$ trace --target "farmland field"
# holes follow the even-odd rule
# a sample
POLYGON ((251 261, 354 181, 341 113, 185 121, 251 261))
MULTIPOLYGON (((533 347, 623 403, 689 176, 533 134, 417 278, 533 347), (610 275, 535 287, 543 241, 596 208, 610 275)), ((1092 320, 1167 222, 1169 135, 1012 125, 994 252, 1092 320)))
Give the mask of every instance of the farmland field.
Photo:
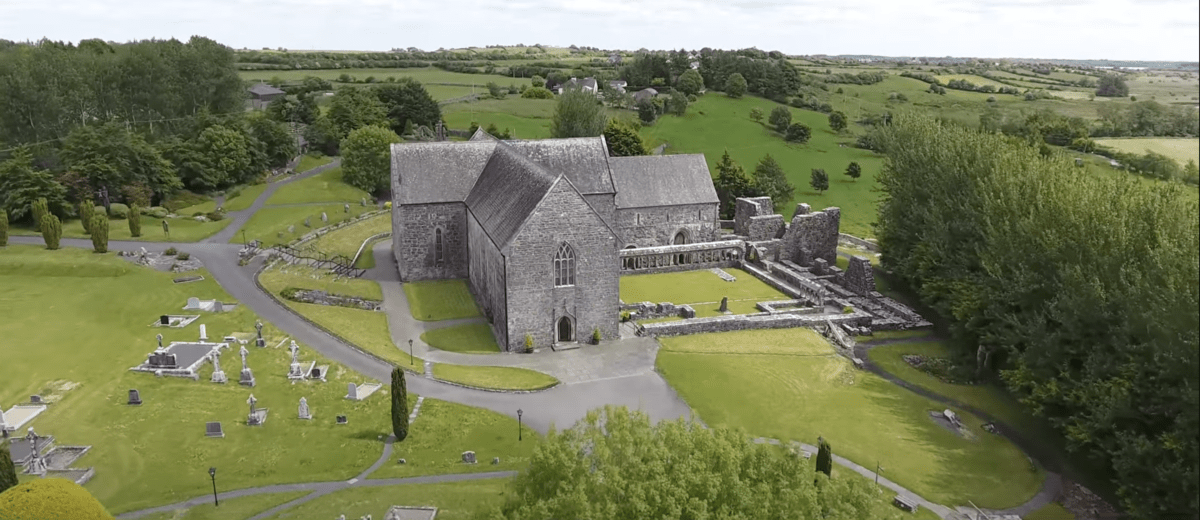
POLYGON ((1123 152, 1130 153, 1143 154, 1150 151, 1165 155, 1178 161, 1182 166, 1189 160, 1200 162, 1200 139, 1190 138, 1105 138, 1096 140, 1097 144, 1110 147, 1123 152))
POLYGON ((269 80, 274 77, 287 81, 297 81, 309 76, 335 81, 343 74, 362 79, 372 76, 378 81, 382 81, 389 77, 410 77, 427 84, 470 85, 485 85, 490 81, 506 86, 510 83, 516 84, 527 82, 527 78, 516 78, 491 74, 471 74, 452 72, 433 67, 423 68, 334 69, 314 70, 248 70, 238 71, 241 78, 248 81, 269 80))

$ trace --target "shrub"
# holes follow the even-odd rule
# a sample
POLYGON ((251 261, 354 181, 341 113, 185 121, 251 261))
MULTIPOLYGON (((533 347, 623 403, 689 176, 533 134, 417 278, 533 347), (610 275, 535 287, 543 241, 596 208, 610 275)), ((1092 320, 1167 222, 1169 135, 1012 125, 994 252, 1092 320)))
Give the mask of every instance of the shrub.
POLYGON ((62 232, 61 221, 53 214, 48 213, 42 217, 40 227, 47 249, 54 250, 59 249, 59 243, 62 232))
POLYGON ((690 94, 687 96, 687 100, 691 103, 692 103, 696 102, 698 98, 695 94, 690 94))
POLYGON ((160 206, 158 207, 141 208, 141 212, 145 215, 160 219, 166 217, 170 212, 165 208, 160 206))
POLYGON ((778 106, 771 111, 768 119, 769 123, 780 133, 784 133, 788 128, 791 123, 792 115, 790 111, 786 107, 778 106))
POLYGON ((167 256, 173 256, 177 254, 177 249, 173 247, 169 247, 169 248, 165 250, 163 254, 167 256))
POLYGON ((225 213, 222 211, 214 211, 203 215, 211 221, 219 221, 225 219, 225 213))
POLYGON ((9 221, 8 220, 7 211, 3 209, 0 209, 0 248, 7 245, 9 221))
MULTIPOLYGON (((18 478, 16 474, 15 466, 8 447, 9 443, 0 443, 0 493, 19 484, 18 478)), ((1 216, 5 212, 0 212, 1 216)))
POLYGON ((553 99, 554 95, 551 91, 543 87, 533 87, 525 90, 520 97, 527 99, 553 99))
POLYGON ((843 315, 844 314, 851 314, 855 311, 854 310, 851 306, 844 306, 842 310, 843 315))
POLYGON ((141 210, 136 206, 131 206, 128 220, 128 224, 131 235, 131 237, 141 237, 141 210))
POLYGON ((91 231, 91 237, 95 252, 100 253, 107 253, 109 226, 108 218, 103 214, 97 213, 92 216, 92 220, 90 225, 91 231))
POLYGON ((288 300, 297 301, 296 298, 297 293, 303 289, 292 287, 288 287, 280 291, 280 296, 288 300))
POLYGON ((826 474, 827 477, 831 476, 832 466, 832 458, 831 445, 822 438, 818 438, 818 453, 816 459, 816 471, 826 474))
POLYGON ((593 343, 598 345, 601 341, 602 337, 598 327, 593 329, 592 337, 593 343))
POLYGON ((631 313, 627 311, 622 311, 620 314, 620 321, 622 322, 626 322, 630 321, 631 317, 631 313))
POLYGON ((34 479, 16 486, 0 494, 0 518, 7 520, 33 520, 52 519, 91 520, 112 520, 113 518, 105 509, 98 500, 82 487, 69 480, 60 478, 34 479))
POLYGON ((190 254, 185 252, 179 252, 176 257, 178 261, 186 261, 190 259, 190 254))
POLYGON ((524 349, 525 353, 532 353, 534 349, 534 342, 532 337, 530 334, 526 334, 524 340, 524 349))
POLYGON ((787 128, 785 138, 788 142, 805 143, 811 138, 811 129, 807 126, 801 123, 792 123, 787 128))
POLYGON ((131 212, 128 205, 117 203, 113 203, 109 205, 108 218, 118 220, 128 218, 131 212))
POLYGON ((80 222, 85 234, 90 234, 93 217, 95 213, 95 206, 88 200, 80 201, 79 208, 79 212, 80 222))
POLYGON ((35 230, 41 231, 41 223, 43 219, 49 212, 47 198, 41 197, 30 203, 30 206, 35 230))

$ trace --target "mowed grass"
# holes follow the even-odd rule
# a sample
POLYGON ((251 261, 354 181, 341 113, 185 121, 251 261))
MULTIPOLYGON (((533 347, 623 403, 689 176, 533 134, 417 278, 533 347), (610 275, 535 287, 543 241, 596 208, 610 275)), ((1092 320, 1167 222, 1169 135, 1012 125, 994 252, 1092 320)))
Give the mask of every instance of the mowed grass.
POLYGON ((205 270, 203 281, 180 285, 171 283, 176 274, 137 267, 116 257, 70 247, 50 252, 34 246, 9 246, 0 250, 0 333, 5 345, 29 347, 0 349, 0 403, 17 403, 37 393, 54 403, 30 424, 44 435, 53 435, 58 445, 89 445, 93 449, 74 466, 96 468, 96 477, 85 486, 114 514, 185 500, 211 492, 208 467, 218 467, 220 487, 231 489, 282 483, 349 479, 378 458, 383 445, 376 437, 389 431, 387 390, 363 403, 343 400, 346 384, 363 379, 301 344, 300 359, 331 365, 328 381, 293 384, 285 378, 290 357, 285 347, 275 347, 286 337, 264 322, 268 348, 249 347, 248 363, 258 380, 254 389, 236 385, 240 362, 235 348, 224 352, 221 364, 233 382, 223 385, 209 383, 211 364, 201 368, 199 381, 129 371, 156 348, 155 334, 162 333, 165 341, 195 341, 199 324, 205 324, 210 336, 221 337, 237 332, 253 334, 256 316, 244 306, 223 314, 203 313, 199 321, 181 329, 151 327, 157 315, 180 312, 188 296, 232 301, 205 270), (245 426, 248 394, 255 394, 259 407, 271 409, 267 424, 259 429, 245 426), (295 408, 300 397, 306 397, 316 418, 311 421, 295 420, 295 408), (226 438, 205 438, 206 421, 221 421, 226 438), (125 405, 129 389, 139 389, 144 404, 138 408, 125 405), (334 424, 337 413, 351 416, 349 427, 334 424))
POLYGON ((831 442, 834 452, 869 468, 881 463, 889 479, 937 503, 955 505, 970 500, 984 508, 1006 508, 1023 503, 1038 491, 1045 473, 1031 469, 1024 453, 1001 437, 983 432, 980 419, 956 409, 974 439, 965 439, 934 422, 928 414, 946 407, 903 389, 872 374, 854 369, 849 360, 836 355, 824 339, 809 329, 782 330, 748 331, 663 338, 657 362, 658 370, 707 424, 745 428, 750 434, 815 444, 819 435, 831 442))
POLYGON ((510 479, 487 479, 483 480, 451 483, 419 484, 353 488, 332 493, 280 513, 271 519, 276 520, 336 519, 343 515, 348 519, 357 519, 368 515, 382 520, 392 505, 437 507, 437 520, 468 520, 474 518, 477 511, 486 510, 504 503, 510 479))
MULTIPOLYGON (((239 211, 249 208, 268 186, 265 182, 231 189, 226 193, 222 208, 227 212, 239 211)), ((195 205, 180 209, 176 214, 186 217, 190 217, 198 213, 205 214, 216 211, 217 205, 215 198, 195 205)))
POLYGON ((288 287, 325 291, 329 293, 366 298, 376 300, 382 300, 382 293, 378 283, 371 280, 358 278, 339 278, 327 270, 322 270, 303 265, 281 265, 265 270, 259 275, 259 282, 270 291, 276 293, 288 287))
POLYGON ((1047 505, 1039 509, 1034 511, 1023 517, 1024 520, 1075 520, 1075 516, 1058 503, 1054 502, 1047 505))
POLYGON ((671 273, 624 276, 620 277, 620 298, 626 303, 650 302, 654 303, 669 302, 679 305, 688 304, 696 310, 698 318, 719 315, 720 300, 724 297, 729 297, 729 310, 737 315, 758 312, 756 302, 789 299, 786 295, 767 285, 750 274, 739 269, 729 268, 724 270, 736 278, 735 282, 727 282, 708 270, 701 270, 671 273))
POLYGON ((350 213, 345 213, 343 204, 311 205, 274 207, 265 207, 255 213, 236 236, 230 239, 230 243, 241 243, 243 232, 248 240, 259 240, 266 247, 281 244, 286 244, 316 229, 354 218, 375 208, 371 206, 364 207, 357 204, 350 204, 350 213), (326 214, 329 220, 325 223, 321 219, 322 212, 326 214), (311 228, 304 225, 306 218, 312 226, 311 228), (287 231, 290 225, 293 231, 287 231))
POLYGON ((459 279, 452 280, 436 280, 405 283, 403 287, 407 298, 412 316, 416 319, 422 321, 436 321, 481 316, 480 312, 473 299, 465 280, 459 279))
POLYGON ((850 146, 855 141, 852 134, 837 135, 829 127, 827 115, 816 112, 790 108, 794 122, 801 122, 812 128, 812 139, 806 144, 789 144, 765 122, 759 123, 749 119, 750 109, 757 108, 768 114, 779 104, 757 97, 732 99, 718 93, 710 93, 699 98, 683 117, 665 116, 641 132, 653 145, 668 143, 668 153, 704 153, 712 173, 725 151, 748 172, 752 172, 763 157, 769 154, 779 162, 795 190, 792 202, 774 209, 788 220, 794 215, 796 203, 805 202, 817 210, 833 206, 841 207, 841 231, 860 237, 874 236, 870 224, 876 219, 875 207, 879 197, 875 181, 884 160, 877 154, 850 146), (822 194, 810 187, 811 169, 823 168, 830 177, 830 188, 822 194), (843 174, 850 162, 858 162, 862 168, 862 177, 853 182, 843 174))
POLYGON ((437 329, 426 332, 421 335, 421 340, 433 348, 453 352, 476 354, 484 354, 499 353, 500 351, 490 328, 486 323, 477 323, 437 329))
POLYGON ((1200 163, 1200 139, 1196 138, 1102 138, 1095 139, 1096 143, 1122 152, 1138 154, 1144 154, 1149 151, 1161 154, 1176 160, 1182 166, 1190 160, 1200 163))
POLYGON ((372 200, 370 194, 343 182, 343 173, 341 167, 334 167, 308 178, 293 182, 281 187, 265 202, 268 205, 298 204, 328 202, 337 202, 361 204, 362 199, 372 200))
MULTIPOLYGON (((200 222, 188 217, 159 219, 147 216, 141 216, 141 236, 136 238, 131 236, 127 220, 109 220, 109 241, 198 242, 218 232, 231 223, 230 219, 213 222, 200 222), (162 225, 164 220, 168 223, 169 233, 164 231, 162 225)), ((69 219, 62 223, 62 238, 75 238, 90 239, 90 235, 85 234, 80 219, 69 219)), ((41 232, 36 231, 29 223, 12 223, 9 232, 11 236, 41 236, 41 232)))
POLYGON ((306 172, 315 168, 332 162, 333 158, 328 156, 315 156, 310 154, 306 154, 301 157, 300 161, 295 169, 296 173, 301 173, 306 172))
POLYGON ((474 102, 450 104, 441 108, 448 127, 467 130, 474 121, 485 129, 492 123, 500 130, 511 129, 515 138, 528 139, 544 139, 550 137, 549 126, 556 100, 521 99, 515 95, 503 100, 487 100, 474 102))
POLYGON ((435 399, 426 398, 423 402, 417 418, 411 423, 408 438, 394 444, 392 459, 368 478, 377 479, 419 476, 425 475, 516 470, 524 469, 528 464, 534 447, 539 441, 539 434, 530 427, 521 427, 522 440, 518 441, 518 420, 496 412, 435 399), (463 451, 476 451, 477 465, 462 463, 463 451), (491 465, 492 457, 500 457, 500 464, 491 465), (405 464, 397 464, 399 458, 407 459, 405 464))
POLYGON ((532 370, 512 367, 478 366, 435 364, 433 368, 433 375, 435 379, 457 383, 468 386, 487 389, 512 390, 522 390, 526 391, 541 390, 557 385, 559 381, 555 378, 546 374, 532 370))
POLYGON ((307 495, 309 491, 274 493, 241 497, 221 500, 219 506, 209 503, 169 512, 154 514, 140 517, 144 520, 244 520, 273 507, 307 495))
MULTIPOLYGON (((352 260, 367 239, 377 234, 390 231, 392 225, 390 212, 384 212, 355 223, 322 235, 306 246, 332 256, 340 255, 352 260)), ((364 257, 372 256, 369 248, 363 251, 364 257)))

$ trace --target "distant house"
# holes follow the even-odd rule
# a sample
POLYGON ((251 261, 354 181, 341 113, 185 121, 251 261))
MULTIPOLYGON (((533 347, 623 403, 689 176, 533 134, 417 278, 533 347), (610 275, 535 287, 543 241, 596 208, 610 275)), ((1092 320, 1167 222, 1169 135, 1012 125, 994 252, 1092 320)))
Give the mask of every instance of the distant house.
POLYGON ((560 95, 566 90, 582 89, 582 91, 596 95, 598 91, 598 86, 597 82, 594 78, 590 77, 579 80, 573 77, 569 81, 557 86, 555 92, 560 95))
POLYGON ((620 64, 622 57, 618 54, 614 53, 609 55, 608 62, 613 65, 620 64))
POLYGON ((622 94, 626 92, 627 82, 624 80, 611 80, 607 83, 611 89, 622 94))
POLYGON ((253 108, 258 109, 263 108, 272 101, 286 94, 284 91, 263 82, 261 82, 249 88, 250 98, 253 108))
POLYGON ((648 100, 652 99, 658 95, 658 91, 653 88, 647 88, 634 93, 633 95, 635 102, 640 102, 644 100, 648 100))

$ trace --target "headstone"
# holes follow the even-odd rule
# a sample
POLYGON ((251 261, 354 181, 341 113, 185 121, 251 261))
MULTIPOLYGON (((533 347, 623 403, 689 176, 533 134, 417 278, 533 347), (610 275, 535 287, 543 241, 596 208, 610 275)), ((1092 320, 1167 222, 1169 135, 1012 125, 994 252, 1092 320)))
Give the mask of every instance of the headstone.
POLYGON ((42 404, 42 399, 40 395, 31 395, 30 398, 30 403, 33 404, 42 404))
POLYGON ((492 460, 492 465, 497 465, 501 462, 500 461, 499 457, 494 457, 492 460))
POLYGON ((216 313, 224 312, 224 305, 221 301, 217 300, 214 300, 213 305, 213 312, 218 312, 216 313))
POLYGON ((406 464, 406 460, 405 458, 401 458, 396 462, 399 464, 406 464))
POLYGON ((344 213, 348 213, 350 212, 350 208, 349 204, 344 204, 344 213))
POLYGON ((130 389, 128 392, 128 398, 127 405, 141 405, 142 403, 138 389, 130 389))
POLYGON ((308 420, 312 418, 310 410, 308 406, 306 398, 302 397, 299 400, 298 417, 300 419, 308 420))
POLYGON ((222 425, 220 422, 207 422, 206 425, 206 437, 215 437, 222 438, 225 436, 223 432, 222 425))
POLYGON ((247 364, 246 357, 248 353, 244 345, 239 350, 242 361, 242 367, 239 383, 241 385, 253 387, 256 385, 255 379, 247 364))
POLYGON ((311 217, 306 217, 304 224, 305 227, 311 228, 311 217))
POLYGON ((352 400, 358 400, 357 385, 354 383, 348 383, 348 393, 346 397, 352 400))
POLYGON ((336 418, 336 424, 343 425, 348 424, 348 420, 347 416, 343 415, 338 415, 336 418))
POLYGON ((202 342, 207 341, 206 325, 204 324, 199 325, 200 331, 200 335, 199 340, 202 342))
POLYGON ((293 225, 289 225, 287 229, 287 232, 290 234, 294 234, 295 232, 295 226, 293 225))
POLYGON ((948 420, 955 426, 960 426, 959 420, 954 412, 949 409, 943 410, 943 414, 947 420, 948 420))
POLYGON ((251 393, 248 398, 247 403, 249 406, 251 416, 256 412, 256 407, 257 399, 251 393))
POLYGON ((188 297, 187 304, 186 308, 194 310, 195 309, 200 309, 200 302, 199 298, 195 297, 188 297))
POLYGON ((724 312, 729 312, 728 307, 728 299, 727 297, 723 297, 720 305, 719 312, 726 313, 724 312))
POLYGON ((366 200, 365 198, 361 198, 361 204, 364 208, 367 204, 366 205, 366 200))
POLYGON ((223 384, 227 382, 227 378, 226 375, 220 366, 219 361, 220 354, 219 350, 213 354, 213 361, 214 369, 211 378, 211 382, 223 384))
POLYGON ((476 455, 474 451, 466 451, 462 453, 462 462, 470 464, 476 464, 476 455))
POLYGON ((162 334, 158 334, 156 337, 158 344, 158 348, 159 350, 163 349, 163 343, 162 345, 163 338, 162 334))
POLYGON ((311 371, 309 377, 313 379, 323 379, 321 367, 314 367, 311 371))
POLYGON ((328 217, 326 213, 324 212, 322 212, 321 216, 322 222, 328 222, 328 217))
POLYGON ((4 412, 2 408, 0 408, 0 433, 4 433, 4 438, 7 438, 7 424, 4 416, 4 412))
POLYGON ((265 340, 262 335, 262 330, 263 326, 261 321, 257 321, 255 326, 257 334, 256 345, 261 348, 261 347, 265 347, 265 340))
POLYGON ((160 325, 166 326, 170 325, 170 317, 167 315, 161 315, 160 318, 160 325))

